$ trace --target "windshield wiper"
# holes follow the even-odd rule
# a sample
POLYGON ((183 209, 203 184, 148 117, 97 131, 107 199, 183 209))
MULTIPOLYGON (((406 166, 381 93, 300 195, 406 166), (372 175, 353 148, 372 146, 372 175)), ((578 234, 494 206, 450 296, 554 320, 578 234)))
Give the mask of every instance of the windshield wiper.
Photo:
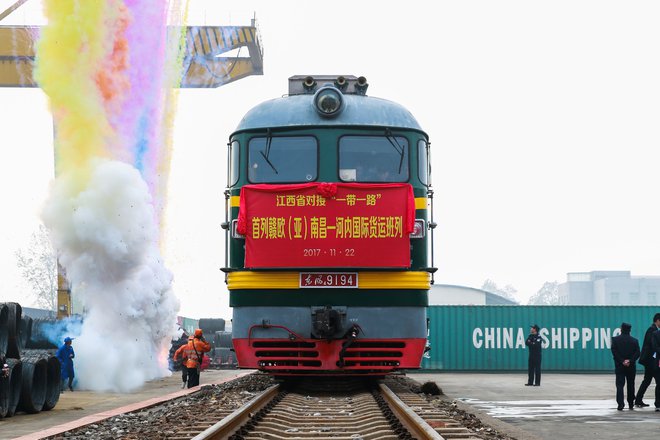
POLYGON ((269 166, 271 167, 276 174, 279 174, 277 170, 273 164, 269 159, 270 150, 272 141, 272 134, 270 130, 270 128, 267 132, 267 136, 265 154, 264 151, 260 151, 260 153, 269 166))
POLYGON ((390 143, 400 155, 400 161, 399 165, 398 174, 401 174, 402 166, 403 165, 404 153, 405 152, 404 147, 400 145, 390 130, 391 129, 386 129, 385 131, 385 135, 387 139, 390 143))

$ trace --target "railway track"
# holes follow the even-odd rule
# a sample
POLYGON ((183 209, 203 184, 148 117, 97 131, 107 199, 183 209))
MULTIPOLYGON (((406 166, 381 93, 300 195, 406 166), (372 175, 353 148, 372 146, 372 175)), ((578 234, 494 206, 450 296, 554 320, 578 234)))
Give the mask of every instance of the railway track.
POLYGON ((201 440, 214 439, 233 440, 272 439, 358 440, 379 439, 483 439, 453 418, 446 410, 433 406, 424 396, 411 391, 409 386, 392 378, 381 381, 308 379, 277 383, 268 375, 253 374, 223 385, 203 387, 198 393, 133 413, 124 414, 48 438, 53 439, 134 439, 201 440))
POLYGON ((273 439, 331 439, 335 440, 382 439, 478 439, 467 429, 445 415, 417 395, 394 383, 397 393, 384 383, 342 382, 297 383, 293 386, 276 385, 270 388, 247 405, 198 435, 193 440, 217 440, 221 439, 240 440, 273 439))

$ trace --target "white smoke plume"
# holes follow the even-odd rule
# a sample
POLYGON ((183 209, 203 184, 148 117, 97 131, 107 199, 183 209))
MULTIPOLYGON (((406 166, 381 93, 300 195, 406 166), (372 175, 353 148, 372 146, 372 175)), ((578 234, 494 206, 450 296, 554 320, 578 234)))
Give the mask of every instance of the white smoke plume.
POLYGON ((137 170, 122 162, 95 158, 91 168, 91 176, 82 190, 73 177, 61 175, 56 179, 43 213, 45 223, 51 230, 53 241, 72 287, 72 292, 82 299, 85 310, 81 335, 74 341, 76 378, 80 388, 101 391, 128 392, 139 387, 146 381, 171 374, 167 368, 167 355, 172 336, 176 333, 176 316, 179 304, 171 289, 172 275, 164 266, 158 247, 159 236, 152 200, 146 184, 137 170))

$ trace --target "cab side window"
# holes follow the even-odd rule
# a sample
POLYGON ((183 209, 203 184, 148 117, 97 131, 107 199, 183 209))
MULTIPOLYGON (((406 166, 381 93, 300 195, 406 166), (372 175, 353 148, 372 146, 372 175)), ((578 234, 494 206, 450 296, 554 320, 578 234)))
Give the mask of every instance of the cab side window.
POLYGON ((418 141, 418 148, 417 152, 418 160, 418 173, 419 179, 422 184, 426 186, 430 186, 430 145, 424 140, 422 139, 418 141))
POLYGON ((228 186, 231 187, 237 184, 239 177, 239 150, 240 150, 238 141, 232 141, 229 145, 229 163, 228 182, 228 186))

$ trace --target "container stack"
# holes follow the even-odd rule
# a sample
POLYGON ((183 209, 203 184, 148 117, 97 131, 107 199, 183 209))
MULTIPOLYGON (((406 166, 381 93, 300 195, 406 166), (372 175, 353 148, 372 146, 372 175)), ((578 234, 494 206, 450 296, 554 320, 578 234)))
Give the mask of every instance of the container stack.
POLYGON ((207 340, 211 343, 212 349, 209 355, 211 360, 210 365, 216 368, 232 368, 236 366, 235 361, 235 357, 233 352, 232 337, 231 331, 225 331, 225 320, 220 318, 215 319, 199 319, 199 326, 203 331, 206 336, 207 340))
POLYGON ((199 328, 204 332, 205 337, 209 338, 216 332, 225 330, 225 320, 221 318, 203 318, 198 320, 198 324, 199 328))
POLYGON ((237 365, 235 355, 233 350, 232 335, 232 331, 216 331, 213 340, 213 363, 217 365, 220 368, 235 368, 237 365))
MULTIPOLYGON (((202 318, 197 321, 197 328, 201 329, 207 342, 211 343, 211 351, 203 357, 202 369, 211 368, 234 368, 237 366, 234 351, 233 353, 232 335, 232 331, 225 331, 226 321, 221 318, 202 318)), ((182 367, 180 360, 173 360, 173 356, 177 349, 188 342, 188 334, 184 332, 180 338, 172 340, 169 356, 170 371, 179 371, 182 367)))
POLYGON ((207 341, 211 344, 211 351, 208 355, 209 361, 209 366, 213 368, 222 368, 231 354, 229 351, 229 347, 231 347, 231 332, 226 332, 225 331, 225 320, 221 318, 201 318, 198 323, 199 327, 203 332, 207 341), (227 344, 227 337, 219 338, 217 334, 225 334, 229 333, 229 338, 227 344), (223 344, 218 343, 222 339, 223 344))

